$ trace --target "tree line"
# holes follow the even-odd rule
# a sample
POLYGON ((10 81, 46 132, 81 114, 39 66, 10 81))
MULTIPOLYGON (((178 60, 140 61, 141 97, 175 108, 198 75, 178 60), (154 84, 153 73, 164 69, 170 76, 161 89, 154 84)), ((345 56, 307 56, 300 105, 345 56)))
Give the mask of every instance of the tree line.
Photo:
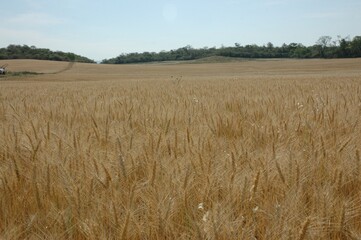
POLYGON ((55 52, 45 48, 36 48, 35 46, 19 45, 10 45, 5 48, 0 48, 0 59, 33 59, 42 60, 65 61, 78 62, 91 63, 95 63, 95 61, 85 57, 71 53, 67 53, 59 51, 55 51, 55 52))
POLYGON ((352 39, 348 37, 343 38, 339 36, 334 40, 329 36, 321 36, 313 46, 305 46, 300 43, 283 44, 282 46, 275 46, 271 43, 261 46, 255 44, 242 46, 241 44, 236 43, 231 47, 222 47, 218 48, 214 47, 210 48, 206 47, 197 49, 190 46, 189 45, 178 49, 168 51, 154 52, 132 53, 122 54, 114 58, 105 59, 100 63, 107 64, 146 63, 144 62, 194 60, 207 57, 216 56, 220 56, 238 58, 350 58, 361 57, 361 36, 357 36, 352 39))

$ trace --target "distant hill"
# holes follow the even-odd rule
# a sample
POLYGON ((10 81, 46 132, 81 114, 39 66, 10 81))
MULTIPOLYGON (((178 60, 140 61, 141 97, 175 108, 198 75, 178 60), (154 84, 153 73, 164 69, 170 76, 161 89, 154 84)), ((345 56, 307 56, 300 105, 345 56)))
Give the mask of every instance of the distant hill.
POLYGON ((6 48, 0 48, 0 59, 33 59, 42 60, 65 61, 71 61, 89 63, 95 63, 95 61, 85 57, 71 53, 67 53, 59 51, 55 51, 55 52, 45 48, 37 48, 34 46, 30 47, 26 45, 10 45, 6 48))
POLYGON ((233 46, 227 47, 223 46, 220 48, 213 47, 195 48, 189 45, 184 47, 168 51, 154 52, 147 52, 139 53, 137 52, 121 54, 115 58, 105 59, 100 63, 107 64, 116 64, 139 63, 179 61, 212 62, 226 62, 233 61, 232 58, 241 61, 245 59, 278 59, 297 58, 301 59, 312 58, 354 58, 361 57, 361 36, 355 36, 352 40, 348 37, 344 38, 339 37, 334 42, 330 36, 322 36, 317 40, 316 44, 309 46, 305 46, 300 43, 283 44, 282 46, 275 46, 270 42, 265 45, 259 46, 255 44, 242 46, 241 44, 237 43, 233 46))

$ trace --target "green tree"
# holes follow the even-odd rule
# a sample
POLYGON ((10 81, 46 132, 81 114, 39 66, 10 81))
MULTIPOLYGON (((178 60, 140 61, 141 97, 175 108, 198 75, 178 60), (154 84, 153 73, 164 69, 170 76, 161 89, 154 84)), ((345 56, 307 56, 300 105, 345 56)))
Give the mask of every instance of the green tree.
POLYGON ((339 40, 339 51, 338 49, 339 55, 337 56, 342 57, 350 57, 350 41, 348 41, 344 38, 343 38, 339 40))
POLYGON ((361 57, 361 36, 355 36, 350 44, 350 49, 352 57, 361 57))
POLYGON ((316 43, 316 46, 318 46, 320 57, 322 57, 322 58, 326 57, 326 51, 327 47, 329 47, 331 43, 332 39, 332 37, 328 36, 321 36, 316 43))
POLYGON ((94 61, 85 57, 77 55, 73 53, 65 53, 60 51, 54 52, 48 49, 41 48, 37 48, 34 46, 30 47, 26 45, 20 46, 22 45, 10 45, 6 48, 0 48, 0 55, 2 59, 36 59, 45 60, 68 61, 76 61, 81 62, 94 63, 94 61))

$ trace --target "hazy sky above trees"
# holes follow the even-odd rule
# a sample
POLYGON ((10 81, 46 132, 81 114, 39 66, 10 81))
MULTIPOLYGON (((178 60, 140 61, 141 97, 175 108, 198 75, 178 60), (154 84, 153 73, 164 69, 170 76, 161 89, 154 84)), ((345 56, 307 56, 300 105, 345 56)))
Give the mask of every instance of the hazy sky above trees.
POLYGON ((355 0, 197 0, 176 0, 172 1, 162 0, 102 0, 13 0, 2 6, 0 17, 0 47, 5 47, 10 44, 24 44, 64 51, 68 51, 83 55, 96 60, 114 57, 121 53, 168 50, 190 45, 196 48, 209 47, 232 46, 236 42, 242 45, 251 44, 263 45, 272 42, 275 46, 293 42, 313 45, 320 36, 328 35, 336 39, 337 35, 354 37, 361 34, 361 0, 355 0))

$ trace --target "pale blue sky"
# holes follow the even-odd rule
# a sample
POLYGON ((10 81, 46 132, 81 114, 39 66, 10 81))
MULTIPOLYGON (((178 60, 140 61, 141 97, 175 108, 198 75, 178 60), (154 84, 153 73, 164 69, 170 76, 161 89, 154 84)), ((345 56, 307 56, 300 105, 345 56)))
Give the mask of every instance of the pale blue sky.
POLYGON ((354 37, 361 34, 361 0, 205 0, 117 0, 12 0, 1 4, 0 25, 0 47, 5 47, 11 44, 23 44, 55 50, 68 51, 83 55, 95 60, 100 60, 117 56, 122 53, 134 52, 170 50, 189 45, 198 48, 205 46, 209 47, 232 46, 236 41, 242 45, 253 44, 263 45, 270 41, 275 45, 294 42, 313 45, 321 35, 328 35, 336 39, 337 35, 354 37))

